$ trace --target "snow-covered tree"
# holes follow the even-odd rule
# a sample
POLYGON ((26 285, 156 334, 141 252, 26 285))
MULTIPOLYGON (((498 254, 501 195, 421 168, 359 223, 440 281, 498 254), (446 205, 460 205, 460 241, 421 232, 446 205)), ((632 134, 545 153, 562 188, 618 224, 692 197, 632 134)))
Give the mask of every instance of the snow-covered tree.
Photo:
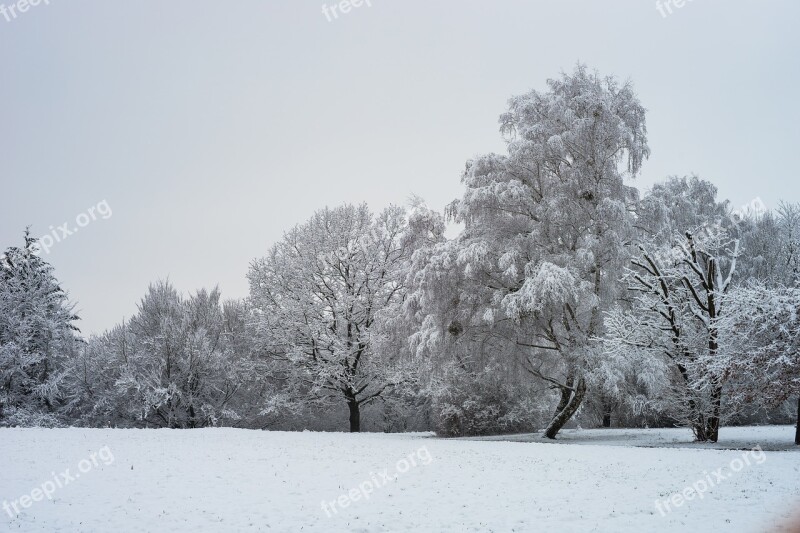
MULTIPOLYGON (((699 235, 731 223, 729 202, 717 200, 718 192, 717 187, 708 181, 694 175, 683 177, 672 176, 661 182, 655 184, 644 196, 636 207, 636 227, 639 233, 639 241, 652 242, 660 246, 677 246, 687 231, 692 231, 699 235)), ((677 255, 681 253, 679 248, 675 248, 677 255)))
POLYGON ((640 256, 633 260, 633 266, 626 277, 629 289, 638 295, 626 316, 612 314, 607 322, 609 329, 607 344, 614 353, 643 351, 653 357, 665 357, 675 370, 672 394, 666 398, 676 418, 692 427, 698 440, 717 442, 722 414, 722 390, 726 376, 711 373, 706 366, 718 355, 721 332, 718 323, 727 294, 731 286, 740 252, 738 240, 730 238, 724 229, 697 239, 691 231, 685 234, 683 243, 677 244, 678 256, 674 247, 653 252, 642 246, 640 256))
POLYGON ((644 111, 629 83, 622 84, 578 66, 574 73, 548 81, 549 91, 536 91, 511 99, 509 111, 501 117, 502 131, 507 135, 507 155, 489 154, 469 162, 463 178, 467 191, 450 208, 450 216, 465 227, 458 239, 439 245, 419 269, 411 310, 423 327, 415 339, 418 347, 437 347, 443 340, 462 337, 473 341, 467 352, 478 353, 492 337, 495 351, 521 362, 530 375, 556 389, 559 403, 544 436, 552 439, 580 407, 586 393, 588 369, 599 351, 597 338, 603 335, 602 312, 614 301, 633 228, 631 209, 639 194, 624 181, 637 175, 648 152, 644 111))
POLYGON ((724 334, 718 326, 726 296, 736 280, 737 268, 742 251, 740 240, 743 230, 738 219, 730 214, 728 202, 717 202, 717 189, 710 183, 693 176, 689 178, 672 178, 653 187, 637 206, 637 227, 639 231, 631 266, 624 279, 634 298, 621 303, 607 318, 608 334, 605 341, 608 352, 621 362, 628 358, 656 372, 646 380, 651 383, 662 381, 666 386, 653 395, 651 405, 693 429, 698 440, 717 441, 721 420, 734 411, 721 409, 725 377, 709 372, 708 362, 718 355, 720 338, 724 334))
POLYGON ((24 247, 10 247, 0 258, 0 425, 13 426, 25 426, 58 425, 69 406, 64 386, 65 368, 77 350, 79 341, 74 323, 78 318, 73 311, 73 306, 53 274, 53 268, 38 255, 38 244, 26 230, 24 247))
POLYGON ((759 282, 751 282, 734 290, 726 300, 725 314, 719 322, 719 327, 728 333, 721 339, 719 355, 708 360, 708 367, 719 380, 727 376, 730 384, 727 396, 734 408, 741 406, 775 407, 791 399, 798 398, 796 444, 800 445, 800 288, 780 286, 771 287, 759 282))
POLYGON ((375 217, 366 206, 346 206, 318 211, 309 221, 292 229, 269 252, 267 256, 252 263, 249 273, 251 301, 256 313, 256 326, 263 351, 272 359, 284 363, 284 374, 296 398, 323 403, 344 402, 349 410, 350 431, 359 432, 361 425, 361 410, 391 391, 414 380, 413 365, 408 365, 394 350, 376 349, 381 338, 381 327, 396 317, 405 292, 406 269, 414 251, 427 236, 428 228, 417 219, 411 224, 404 209, 390 207, 375 217))
POLYGON ((248 349, 247 310, 236 302, 221 303, 219 290, 201 291, 184 298, 167 282, 152 284, 132 318, 101 336, 92 338, 73 366, 70 375, 72 388, 83 406, 84 424, 189 428, 223 425, 257 426, 259 417, 273 398, 265 388, 270 385, 260 379, 263 373, 259 363, 248 349))
POLYGON ((757 280, 770 285, 800 286, 800 204, 781 203, 776 210, 765 213, 757 217, 749 217, 744 221, 743 246, 747 253, 742 265, 743 278, 757 280))

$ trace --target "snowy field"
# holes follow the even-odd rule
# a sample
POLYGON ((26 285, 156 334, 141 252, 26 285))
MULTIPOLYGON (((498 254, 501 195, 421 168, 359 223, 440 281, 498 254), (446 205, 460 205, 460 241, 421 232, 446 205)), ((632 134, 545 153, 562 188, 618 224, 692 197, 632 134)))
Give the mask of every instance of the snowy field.
MULTIPOLYGON (((573 444, 639 447, 746 450, 758 447, 770 451, 800 451, 794 443, 795 433, 795 426, 761 426, 757 427, 724 427, 720 433, 720 443, 703 443, 695 442, 691 430, 684 428, 628 429, 564 429, 558 435, 558 444, 568 443, 573 444)), ((532 433, 514 435, 464 438, 470 440, 479 440, 540 443, 549 441, 542 439, 541 433, 532 433)))
MULTIPOLYGON (((0 519, 0 531, 269 531, 273 532, 488 531, 634 532, 651 531, 766 531, 785 520, 800 502, 800 453, 793 451, 744 452, 740 450, 705 450, 698 446, 663 449, 619 446, 621 437, 630 436, 630 430, 581 433, 580 442, 601 442, 595 446, 568 445, 577 432, 566 432, 563 444, 437 439, 428 434, 400 435, 366 434, 279 433, 223 429, 180 431, 162 430, 0 429, 0 497, 10 509, 13 502, 22 513, 13 520, 5 510, 0 519), (663 503, 695 486, 695 496, 670 509, 663 503)), ((791 427, 752 428, 765 443, 792 439, 791 427)), ((655 442, 645 434, 638 442, 655 442)))

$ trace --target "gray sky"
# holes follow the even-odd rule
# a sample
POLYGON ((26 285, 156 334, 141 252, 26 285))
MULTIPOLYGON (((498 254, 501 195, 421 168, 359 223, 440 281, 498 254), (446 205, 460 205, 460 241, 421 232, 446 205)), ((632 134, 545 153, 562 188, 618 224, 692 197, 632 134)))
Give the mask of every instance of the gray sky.
POLYGON ((632 79, 648 114, 651 157, 639 182, 641 189, 671 174, 697 173, 715 183, 737 206, 760 196, 769 207, 783 199, 800 201, 800 185, 792 170, 800 139, 800 45, 800 3, 795 1, 693 0, 663 17, 652 0, 565 1, 375 0, 328 22, 319 0, 161 1, 49 0, 8 21, 0 14, 0 247, 19 244, 26 224, 39 236, 77 217, 105 199, 114 216, 93 221, 52 247, 47 257, 80 310, 84 333, 100 332, 133 313, 149 282, 168 277, 182 292, 219 284, 225 297, 246 296, 249 260, 264 254, 284 231, 327 204, 367 201, 375 210, 418 194, 437 210, 461 193, 460 174, 466 160, 479 153, 503 150, 497 119, 510 96, 536 88, 580 60, 603 73, 632 79))

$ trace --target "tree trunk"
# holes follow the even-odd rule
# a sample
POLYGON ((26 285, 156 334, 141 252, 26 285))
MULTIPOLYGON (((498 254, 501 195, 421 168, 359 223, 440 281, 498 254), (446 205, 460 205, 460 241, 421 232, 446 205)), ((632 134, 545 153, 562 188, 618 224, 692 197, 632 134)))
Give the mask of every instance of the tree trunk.
POLYGON ((561 388, 560 391, 561 397, 557 406, 554 413, 554 418, 566 408, 573 394, 572 388, 574 384, 574 380, 573 377, 568 377, 566 381, 566 388, 561 388))
POLYGON ((798 404, 797 421, 796 430, 795 443, 796 445, 800 445, 800 398, 798 398, 798 404))
MULTIPOLYGON (((693 433, 697 442, 703 442, 707 441, 706 430, 706 423, 703 417, 697 408, 697 404, 692 397, 694 393, 691 389, 691 382, 687 368, 678 362, 677 367, 683 379, 685 390, 688 395, 686 402, 690 422, 693 433)), ((675 344, 679 341, 674 340, 675 344)))
MULTIPOLYGON (((586 390, 586 383, 583 378, 579 378, 574 393, 570 394, 570 397, 566 405, 561 411, 557 413, 544 433, 544 437, 550 439, 555 439, 558 433, 577 411, 581 404, 585 396, 586 390)), ((564 397, 564 389, 562 389, 562 401, 564 397)), ((567 390, 566 393, 571 393, 572 391, 567 390)))
POLYGON ((611 426, 612 419, 611 418, 611 414, 612 413, 608 412, 604 414, 602 423, 602 427, 605 428, 610 428, 611 426))
POLYGON ((721 409, 722 386, 715 384, 712 393, 713 414, 708 420, 706 435, 708 440, 714 443, 718 442, 720 425, 721 409))
POLYGON ((560 390, 561 397, 553 415, 554 420, 568 405, 573 393, 572 388, 574 384, 574 378, 572 375, 568 375, 566 381, 565 380, 566 387, 562 387, 560 390))
POLYGON ((355 433, 360 432, 360 406, 358 401, 354 400, 348 400, 349 413, 350 431, 351 433, 355 433))
POLYGON ((707 428, 708 430, 708 424, 706 419, 699 411, 696 406, 697 405, 694 400, 690 399, 688 403, 689 407, 690 418, 692 422, 692 428, 696 441, 701 442, 706 442, 708 439, 707 428))
POLYGON ((701 420, 695 424, 693 428, 693 432, 695 436, 696 441, 700 442, 704 442, 708 441, 707 430, 708 429, 705 422, 701 420))

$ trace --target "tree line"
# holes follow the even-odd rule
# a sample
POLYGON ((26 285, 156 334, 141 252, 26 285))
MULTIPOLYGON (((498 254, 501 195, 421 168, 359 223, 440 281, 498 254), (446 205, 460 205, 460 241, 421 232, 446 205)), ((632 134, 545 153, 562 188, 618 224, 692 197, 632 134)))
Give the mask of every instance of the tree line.
POLYGON ((717 441, 725 424, 788 422, 800 415, 800 204, 785 203, 769 211, 758 201, 736 212, 711 183, 696 176, 670 177, 643 193, 632 185, 649 155, 645 110, 631 86, 582 67, 547 82, 547 89, 513 97, 499 121, 507 153, 482 155, 465 164, 462 195, 439 214, 419 200, 374 213, 364 204, 322 209, 289 232, 249 267, 250 296, 224 302, 217 288, 182 296, 167 281, 152 283, 133 316, 103 334, 84 338, 77 329, 74 308, 28 232, 21 247, 10 247, 0 259, 0 425, 195 428, 221 425, 248 428, 397 431, 431 429, 448 436, 534 431, 552 439, 569 423, 610 426, 686 426, 699 441, 717 441), (458 224, 458 236, 446 238, 447 223, 458 224))

